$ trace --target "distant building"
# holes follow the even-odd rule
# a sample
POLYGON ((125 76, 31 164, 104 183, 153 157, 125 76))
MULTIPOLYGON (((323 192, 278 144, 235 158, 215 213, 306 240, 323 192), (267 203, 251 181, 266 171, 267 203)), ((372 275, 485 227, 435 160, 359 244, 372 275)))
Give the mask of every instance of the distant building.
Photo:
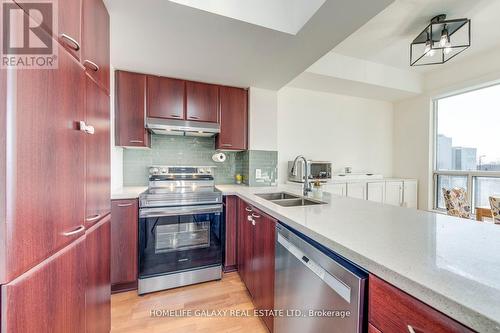
POLYGON ((500 164, 498 163, 487 163, 489 164, 484 164, 480 165, 478 169, 484 171, 500 171, 500 164))
POLYGON ((452 154, 453 170, 477 170, 477 148, 461 147, 452 147, 452 154))
POLYGON ((452 138, 441 134, 439 134, 437 140, 437 170, 451 170, 453 165, 452 162, 452 138))

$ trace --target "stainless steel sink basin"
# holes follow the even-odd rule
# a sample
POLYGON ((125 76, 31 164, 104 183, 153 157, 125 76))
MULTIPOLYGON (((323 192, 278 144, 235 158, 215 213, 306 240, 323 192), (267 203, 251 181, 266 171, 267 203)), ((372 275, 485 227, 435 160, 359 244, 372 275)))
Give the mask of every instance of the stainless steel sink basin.
POLYGON ((281 206, 287 207, 304 206, 317 205, 321 204, 325 204, 325 202, 318 201, 305 198, 299 198, 295 199, 274 200, 270 201, 281 206))
POLYGON ((275 200, 292 199, 296 199, 301 197, 284 192, 279 192, 275 193, 267 193, 257 194, 255 195, 264 199, 272 201, 275 200))
POLYGON ((324 202, 302 197, 288 193, 284 192, 278 192, 276 193, 268 193, 256 194, 257 196, 270 201, 281 206, 286 207, 306 206, 324 204, 326 203, 324 202))

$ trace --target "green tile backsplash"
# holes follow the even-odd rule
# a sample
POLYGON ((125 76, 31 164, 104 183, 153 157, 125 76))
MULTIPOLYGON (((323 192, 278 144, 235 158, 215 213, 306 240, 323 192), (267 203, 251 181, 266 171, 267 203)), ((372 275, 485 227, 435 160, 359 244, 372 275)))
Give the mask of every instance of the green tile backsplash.
POLYGON ((235 183, 235 176, 238 172, 244 176, 244 182, 252 186, 268 186, 276 183, 277 175, 277 151, 260 151, 226 152, 227 160, 223 163, 217 163, 212 160, 212 156, 215 152, 215 138, 156 135, 152 135, 151 149, 124 149, 123 160, 123 174, 125 186, 135 186, 148 185, 148 166, 153 165, 215 166, 215 180, 217 184, 230 184, 235 183), (256 169, 261 169, 261 178, 256 178, 256 169))

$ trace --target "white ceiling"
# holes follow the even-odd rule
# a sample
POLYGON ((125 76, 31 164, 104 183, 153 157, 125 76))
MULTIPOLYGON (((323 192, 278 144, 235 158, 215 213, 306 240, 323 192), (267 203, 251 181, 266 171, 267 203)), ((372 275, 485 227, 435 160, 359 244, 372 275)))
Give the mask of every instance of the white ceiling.
POLYGON ((224 16, 264 27, 283 32, 295 35, 306 23, 323 4, 326 0, 257 0, 245 1, 223 0, 170 0, 170 1, 224 16))
POLYGON ((409 70, 423 72, 441 69, 449 64, 464 58, 473 56, 500 44, 500 0, 397 0, 396 1, 332 50, 337 53, 400 68, 405 68, 409 70), (443 13, 447 14, 449 18, 470 18, 472 30, 471 47, 445 65, 414 67, 409 67, 409 46, 411 42, 425 27, 433 16, 443 13))
MULTIPOLYGON (((279 89, 303 71, 390 4, 394 0, 327 0, 296 35, 291 35, 175 3, 167 0, 104 0, 110 14, 111 26, 111 65, 116 69, 120 69, 244 87, 251 86, 272 89, 279 89)), ((242 3, 250 0, 234 0, 242 3)))

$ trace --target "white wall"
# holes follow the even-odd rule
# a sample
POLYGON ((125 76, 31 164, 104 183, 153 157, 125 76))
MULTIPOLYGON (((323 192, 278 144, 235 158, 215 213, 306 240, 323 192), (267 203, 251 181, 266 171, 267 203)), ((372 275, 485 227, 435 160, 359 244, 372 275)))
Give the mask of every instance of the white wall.
POLYGON ((286 181, 287 161, 293 159, 296 155, 303 154, 309 159, 332 161, 334 170, 340 170, 347 166, 353 167, 353 172, 360 172, 367 171, 392 177, 393 155, 393 103, 356 97, 285 87, 278 92, 278 150, 279 168, 278 173, 280 182, 286 181))
POLYGON ((477 87, 500 79, 500 47, 470 59, 466 59, 445 65, 442 69, 429 72, 425 77, 426 92, 416 97, 395 103, 394 108, 394 164, 393 168, 395 177, 417 178, 419 182, 419 209, 433 209, 433 197, 432 193, 433 187, 432 169, 433 161, 433 121, 432 100, 439 97, 477 87))
POLYGON ((249 150, 277 150, 277 91, 270 90, 251 87, 249 91, 249 150))

